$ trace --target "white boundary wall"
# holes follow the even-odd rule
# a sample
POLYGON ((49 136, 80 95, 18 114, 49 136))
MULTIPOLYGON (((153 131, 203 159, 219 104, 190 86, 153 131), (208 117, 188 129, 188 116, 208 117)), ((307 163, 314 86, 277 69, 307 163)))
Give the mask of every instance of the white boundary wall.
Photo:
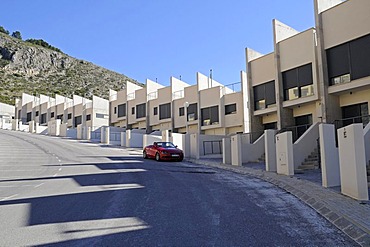
POLYGON ((190 134, 184 134, 176 133, 172 133, 170 139, 170 140, 173 144, 177 145, 179 149, 183 150, 184 154, 185 159, 186 158, 190 157, 190 134))
POLYGON ((341 191, 343 194, 358 200, 363 200, 367 201, 369 199, 367 178, 366 171, 365 151, 363 124, 353 124, 337 130, 338 135, 339 157, 341 184, 341 191))
POLYGON ((232 160, 231 157, 231 138, 229 137, 227 137, 222 139, 222 144, 223 152, 222 150, 223 156, 223 164, 225 164, 230 165, 232 160))
POLYGON ((145 130, 139 129, 134 129, 132 130, 126 130, 126 147, 139 148, 143 148, 143 135, 145 134, 145 130))
POLYGON ((292 136, 292 132, 288 131, 288 132, 281 133, 277 135, 276 136, 276 153, 277 169, 277 173, 279 174, 286 175, 291 176, 289 175, 294 175, 294 166, 293 151, 292 136))
POLYGON ((60 131, 61 121, 60 119, 55 119, 57 120, 52 120, 48 122, 48 135, 54 136, 58 136, 60 135, 60 131))
POLYGON ((300 166, 307 156, 309 156, 313 150, 317 147, 317 140, 319 137, 319 123, 314 123, 316 124, 311 125, 308 130, 306 130, 302 136, 295 142, 293 146, 294 158, 294 164, 295 168, 299 168, 297 167, 300 166))
POLYGON ((321 167, 322 182, 322 186, 327 188, 331 187, 340 186, 340 176, 339 157, 338 148, 336 147, 335 134, 335 126, 331 124, 319 124, 320 145, 321 167))
POLYGON ((265 139, 264 134, 257 139, 254 143, 250 143, 250 134, 239 134, 231 136, 231 164, 236 166, 240 166, 244 163, 252 162, 256 162, 265 152, 265 139))
POLYGON ((155 142, 161 142, 162 140, 162 136, 147 134, 144 134, 143 137, 143 147, 150 145, 151 145, 155 142))
MULTIPOLYGON (((368 123, 364 130, 364 142, 365 148, 366 164, 369 165, 370 165, 370 123, 368 123)), ((368 182, 370 182, 369 180, 368 182)))
POLYGON ((266 171, 275 172, 277 171, 276 158, 276 146, 275 137, 276 131, 274 130, 266 130, 264 131, 265 143, 265 157, 266 159, 265 166, 266 171))

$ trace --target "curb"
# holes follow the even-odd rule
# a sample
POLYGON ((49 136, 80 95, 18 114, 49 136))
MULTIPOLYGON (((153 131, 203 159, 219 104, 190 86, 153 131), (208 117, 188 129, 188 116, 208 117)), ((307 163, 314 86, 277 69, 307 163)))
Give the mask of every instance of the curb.
MULTIPOLYGON (((292 186, 281 178, 294 178, 287 176, 279 175, 274 173, 243 167, 234 167, 230 165, 225 165, 221 163, 211 162, 193 159, 186 159, 186 161, 196 164, 209 166, 237 173, 251 176, 262 180, 272 184, 282 189, 291 194, 313 209, 340 230, 361 246, 366 247, 370 247, 370 229, 365 226, 356 220, 330 206, 319 198, 304 192, 292 186)), ((305 183, 309 183, 313 186, 318 186, 310 181, 305 181, 305 183)), ((296 179, 302 183, 302 180, 296 179)), ((337 194, 336 192, 331 192, 337 194)))

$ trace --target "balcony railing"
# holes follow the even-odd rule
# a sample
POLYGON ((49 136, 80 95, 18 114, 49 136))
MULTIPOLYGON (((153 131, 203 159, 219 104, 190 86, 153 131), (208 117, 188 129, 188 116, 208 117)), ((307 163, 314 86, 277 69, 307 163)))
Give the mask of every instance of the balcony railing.
POLYGON ((173 100, 181 98, 184 98, 184 90, 180 90, 180 91, 173 92, 172 96, 173 98, 173 100))
POLYGON ((109 96, 109 101, 112 101, 117 100, 117 94, 114 94, 109 96))
POLYGON ((222 86, 220 90, 221 90, 222 94, 222 95, 238 92, 242 91, 241 90, 241 82, 234 82, 236 83, 227 84, 229 85, 222 86))
POLYGON ((127 95, 127 100, 131 100, 135 99, 135 92, 131 93, 127 95))
POLYGON ((150 100, 157 99, 158 95, 157 92, 151 92, 153 93, 149 93, 147 96, 148 100, 150 100))

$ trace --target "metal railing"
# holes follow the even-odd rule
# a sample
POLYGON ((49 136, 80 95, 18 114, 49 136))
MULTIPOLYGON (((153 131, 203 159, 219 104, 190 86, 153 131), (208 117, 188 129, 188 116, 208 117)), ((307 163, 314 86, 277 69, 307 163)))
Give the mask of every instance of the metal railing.
POLYGON ((218 140, 216 141, 203 141, 203 147, 204 155, 213 154, 222 154, 222 140, 218 140))
POLYGON ((354 123, 362 123, 364 128, 370 121, 370 115, 366 115, 368 116, 359 116, 350 118, 346 118, 337 120, 336 119, 333 123, 335 127, 336 131, 338 129, 354 123))
POLYGON ((350 118, 346 118, 337 120, 336 119, 333 123, 335 127, 335 138, 337 148, 338 146, 338 135, 337 130, 343 127, 350 125, 354 123, 362 123, 364 129, 366 126, 370 121, 370 115, 366 115, 368 116, 359 116, 350 118))
POLYGON ((308 129, 309 129, 312 124, 307 124, 303 125, 293 126, 282 128, 279 132, 278 130, 277 134, 289 131, 293 132, 292 133, 292 135, 293 143, 299 139, 306 131, 308 129))
POLYGON ((234 82, 236 83, 232 83, 221 87, 220 90, 222 91, 222 95, 238 92, 242 91, 241 90, 241 82, 234 82))

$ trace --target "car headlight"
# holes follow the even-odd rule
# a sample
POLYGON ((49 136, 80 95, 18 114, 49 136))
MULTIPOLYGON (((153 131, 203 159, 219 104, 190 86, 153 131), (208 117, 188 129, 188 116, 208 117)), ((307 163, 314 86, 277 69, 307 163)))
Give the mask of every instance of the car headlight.
POLYGON ((160 153, 164 154, 168 154, 168 152, 167 151, 163 151, 160 153))

